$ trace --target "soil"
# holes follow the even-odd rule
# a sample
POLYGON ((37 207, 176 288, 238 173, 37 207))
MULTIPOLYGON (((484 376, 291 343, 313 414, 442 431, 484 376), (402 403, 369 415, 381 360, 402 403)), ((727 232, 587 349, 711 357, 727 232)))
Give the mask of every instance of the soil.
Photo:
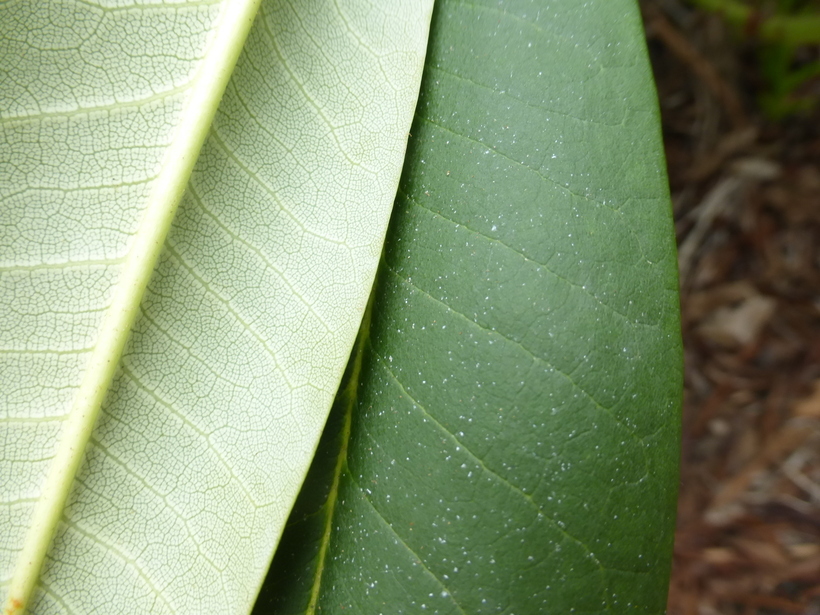
MULTIPOLYGON (((697 10, 683 0, 646 0, 641 2, 660 103, 679 254, 685 371, 681 480, 675 552, 668 604, 669 615, 729 615, 820 614, 820 113, 817 108, 777 119, 767 115, 759 101, 773 90, 762 75, 766 52, 752 30, 737 33, 718 15, 697 10)), ((820 59, 820 46, 794 50, 794 65, 820 59)), ((810 101, 820 99, 820 79, 791 92, 810 101)))

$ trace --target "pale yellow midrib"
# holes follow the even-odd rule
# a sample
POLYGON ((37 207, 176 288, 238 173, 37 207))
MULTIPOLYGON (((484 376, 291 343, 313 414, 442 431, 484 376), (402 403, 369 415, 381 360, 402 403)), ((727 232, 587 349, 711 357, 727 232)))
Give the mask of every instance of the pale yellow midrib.
POLYGON ((190 93, 172 142, 167 151, 162 169, 151 192, 144 216, 129 252, 110 306, 103 320, 97 341, 86 366, 83 378, 63 427, 58 446, 35 507, 25 540, 12 576, 3 615, 19 615, 25 611, 64 507, 66 499, 98 416, 101 404, 110 386, 123 349, 139 309, 139 305, 160 253, 175 213, 226 86, 253 22, 261 0, 228 0, 223 7, 214 38, 191 83, 190 93))

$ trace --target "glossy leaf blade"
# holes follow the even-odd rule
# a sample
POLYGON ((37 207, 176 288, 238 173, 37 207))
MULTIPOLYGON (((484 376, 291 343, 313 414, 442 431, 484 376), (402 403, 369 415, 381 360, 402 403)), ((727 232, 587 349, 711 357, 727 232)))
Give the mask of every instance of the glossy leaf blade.
POLYGON ((435 10, 419 107, 375 293, 371 325, 363 334, 361 374, 342 395, 333 426, 349 425, 350 437, 325 435, 328 453, 342 451, 340 462, 316 467, 300 498, 268 582, 284 579, 256 612, 391 613, 660 613, 664 607, 671 551, 677 476, 681 365, 675 250, 656 104, 637 7, 633 1, 462 3, 442 0, 435 10), (303 588, 319 594, 314 610, 303 588))
MULTIPOLYGON (((244 612, 250 607, 310 460, 364 310, 394 195, 418 88, 431 6, 430 2, 404 3, 398 11, 355 0, 264 3, 243 50, 208 136, 150 282, 145 292, 125 353, 107 361, 118 366, 87 449, 40 578, 31 611, 35 613, 145 612, 166 613, 244 612)), ((128 259, 152 184, 167 165, 167 148, 187 114, 188 82, 213 47, 220 16, 232 14, 235 6, 195 2, 107 7, 85 2, 44 3, 18 2, 1 8, 3 56, 23 58, 0 75, 0 174, 2 178, 0 282, 5 290, 0 318, 1 438, 6 443, 0 472, 4 480, 0 512, 0 584, 4 594, 36 500, 49 488, 42 483, 90 353, 105 332, 105 319, 122 282, 120 267, 128 259)))

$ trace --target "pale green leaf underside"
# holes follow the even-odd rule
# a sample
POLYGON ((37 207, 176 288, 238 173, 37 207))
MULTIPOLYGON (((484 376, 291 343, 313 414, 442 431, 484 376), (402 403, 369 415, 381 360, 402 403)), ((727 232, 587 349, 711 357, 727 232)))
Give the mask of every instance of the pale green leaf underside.
MULTIPOLYGON (((31 608, 32 613, 168 613, 243 612, 251 603, 311 456, 364 309, 395 190, 420 76, 431 2, 402 3, 388 8, 378 2, 263 2, 198 161, 144 299, 43 570, 31 608)), ((29 2, 0 7, 0 57, 19 59, 0 68, 0 434, 4 446, 0 462, 0 599, 4 595, 63 424, 143 216, 147 200, 186 107, 194 74, 207 56, 224 7, 221 3, 143 4, 109 7, 83 2, 29 2)))

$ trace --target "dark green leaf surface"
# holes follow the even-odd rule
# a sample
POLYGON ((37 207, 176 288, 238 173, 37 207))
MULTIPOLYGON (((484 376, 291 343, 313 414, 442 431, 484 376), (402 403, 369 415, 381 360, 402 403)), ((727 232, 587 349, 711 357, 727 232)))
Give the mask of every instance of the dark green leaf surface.
POLYGON ((665 603, 676 495, 681 364, 674 244, 655 100, 637 9, 633 0, 530 2, 439 2, 435 14, 422 92, 384 258, 347 386, 339 397, 316 462, 293 514, 256 612, 282 613, 662 613, 665 603))

